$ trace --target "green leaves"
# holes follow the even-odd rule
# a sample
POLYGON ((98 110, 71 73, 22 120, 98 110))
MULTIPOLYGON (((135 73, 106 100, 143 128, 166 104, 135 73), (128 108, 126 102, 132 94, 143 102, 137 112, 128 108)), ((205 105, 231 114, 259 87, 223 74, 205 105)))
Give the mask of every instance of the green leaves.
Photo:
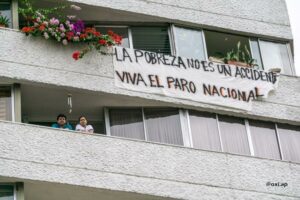
POLYGON ((236 49, 232 49, 232 50, 226 53, 225 57, 223 57, 223 61, 227 64, 228 64, 228 61, 232 61, 243 62, 252 67, 255 66, 257 66, 256 61, 257 60, 253 59, 249 50, 246 45, 245 45, 243 49, 241 49, 241 44, 240 40, 237 44, 236 49))
POLYGON ((9 20, 6 16, 2 16, 0 12, 0 25, 4 25, 6 27, 10 26, 9 25, 9 20))

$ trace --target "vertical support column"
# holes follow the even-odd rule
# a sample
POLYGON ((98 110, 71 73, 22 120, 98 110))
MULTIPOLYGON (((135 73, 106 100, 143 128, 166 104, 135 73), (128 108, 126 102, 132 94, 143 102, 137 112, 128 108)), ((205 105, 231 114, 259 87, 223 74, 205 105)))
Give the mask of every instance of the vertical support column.
POLYGON ((13 29, 19 29, 19 22, 18 7, 18 0, 12 0, 11 11, 12 9, 12 25, 13 29))
POLYGON ((14 117, 13 121, 17 122, 21 122, 22 118, 21 120, 21 88, 20 84, 13 84, 13 94, 14 98, 13 99, 14 113, 14 117))
POLYGON ((180 109, 179 108, 179 112, 181 127, 181 131, 182 133, 184 146, 191 147, 193 147, 193 143, 191 133, 190 123, 189 118, 188 110, 180 109))
POLYGON ((106 135, 111 136, 110 126, 109 115, 109 109, 108 108, 104 108, 104 115, 105 125, 106 131, 106 135))
POLYGON ((22 182, 17 182, 16 185, 16 196, 15 194, 16 199, 14 200, 25 200, 24 185, 24 183, 22 182))

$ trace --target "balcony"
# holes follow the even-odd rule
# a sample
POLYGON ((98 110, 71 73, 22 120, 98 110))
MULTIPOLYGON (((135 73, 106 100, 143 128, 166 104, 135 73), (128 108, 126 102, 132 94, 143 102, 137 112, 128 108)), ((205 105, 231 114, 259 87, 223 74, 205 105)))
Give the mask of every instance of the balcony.
POLYGON ((81 133, 1 121, 0 126, 0 174, 1 180, 16 180, 25 182, 25 188, 41 182, 40 189, 47 184, 51 188, 56 188, 58 184, 64 184, 62 190, 72 186, 76 186, 122 192, 131 192, 153 196, 183 199, 213 198, 232 199, 240 198, 244 195, 252 199, 291 199, 300 197, 300 165, 288 162, 234 155, 226 153, 198 150, 182 147, 131 140, 98 135, 87 135, 81 133), (266 186, 268 182, 280 182, 288 183, 288 187, 276 187, 266 186))

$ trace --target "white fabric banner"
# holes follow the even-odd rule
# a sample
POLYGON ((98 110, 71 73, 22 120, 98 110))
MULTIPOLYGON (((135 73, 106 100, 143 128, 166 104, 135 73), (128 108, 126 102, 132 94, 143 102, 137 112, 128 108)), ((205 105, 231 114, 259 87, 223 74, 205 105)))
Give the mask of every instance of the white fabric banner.
POLYGON ((139 50, 120 47, 114 47, 114 54, 113 58, 115 85, 120 88, 147 93, 153 93, 167 96, 223 106, 236 108, 246 110, 251 110, 251 101, 260 97, 267 98, 269 92, 277 87, 278 77, 274 72, 266 72, 245 67, 238 67, 234 65, 215 63, 212 62, 173 56, 139 50))

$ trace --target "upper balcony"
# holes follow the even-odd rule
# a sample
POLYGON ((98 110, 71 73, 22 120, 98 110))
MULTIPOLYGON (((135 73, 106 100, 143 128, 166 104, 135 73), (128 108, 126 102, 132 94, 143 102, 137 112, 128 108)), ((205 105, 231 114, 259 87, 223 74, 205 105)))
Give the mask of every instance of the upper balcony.
POLYGON ((46 84, 52 86, 99 92, 103 94, 113 94, 123 96, 136 97, 154 102, 161 102, 161 104, 176 107, 181 107, 191 109, 217 112, 244 117, 255 118, 269 120, 276 122, 286 123, 299 124, 300 120, 299 92, 300 79, 296 77, 282 75, 279 79, 278 87, 275 91, 271 92, 268 98, 253 102, 253 108, 249 111, 241 110, 209 104, 154 94, 150 94, 132 91, 116 87, 114 81, 114 73, 113 60, 111 55, 104 55, 94 52, 89 53, 82 59, 77 61, 73 60, 71 56, 74 50, 82 47, 78 45, 71 45, 65 46, 51 41, 47 41, 42 38, 28 37, 18 31, 14 30, 1 28, 0 31, 1 52, 0 59, 0 67, 1 69, 0 76, 7 79, 9 83, 13 82, 22 83, 38 84, 41 85, 46 84))

